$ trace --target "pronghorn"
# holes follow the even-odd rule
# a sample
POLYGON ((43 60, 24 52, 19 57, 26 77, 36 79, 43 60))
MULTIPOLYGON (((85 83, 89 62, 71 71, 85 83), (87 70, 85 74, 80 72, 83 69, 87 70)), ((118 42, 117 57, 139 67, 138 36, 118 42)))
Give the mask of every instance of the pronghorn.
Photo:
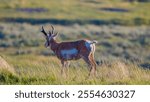
MULTIPOLYGON (((69 61, 72 60, 77 60, 81 58, 87 63, 90 68, 90 71, 89 76, 94 75, 95 77, 96 71, 96 63, 94 59, 95 45, 96 42, 97 44, 97 41, 84 40, 80 40, 69 42, 57 42, 55 39, 58 34, 58 32, 56 33, 54 33, 54 28, 51 24, 52 29, 53 30, 48 32, 50 33, 45 32, 44 28, 43 27, 42 25, 42 29, 41 31, 44 35, 46 39, 45 45, 46 49, 47 47, 51 47, 50 48, 58 58, 59 59, 61 60, 62 67, 61 72, 64 76, 65 71, 64 73, 65 69, 69 66, 69 61)), ((66 77, 66 74, 65 75, 66 77)))

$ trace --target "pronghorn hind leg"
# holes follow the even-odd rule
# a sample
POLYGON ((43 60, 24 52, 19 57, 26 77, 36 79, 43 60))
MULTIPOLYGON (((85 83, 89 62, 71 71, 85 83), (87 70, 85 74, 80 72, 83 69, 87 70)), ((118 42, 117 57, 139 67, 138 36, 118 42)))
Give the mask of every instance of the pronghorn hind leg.
POLYGON ((93 67, 90 72, 91 72, 91 75, 93 73, 95 77, 97 75, 96 66, 97 65, 94 59, 94 53, 91 53, 89 57, 91 57, 89 59, 93 66, 93 67))
POLYGON ((90 58, 90 54, 89 56, 85 57, 87 56, 83 57, 83 60, 87 63, 90 68, 90 71, 89 76, 91 77, 92 76, 96 76, 94 75, 96 70, 95 69, 94 65, 91 59, 90 58))

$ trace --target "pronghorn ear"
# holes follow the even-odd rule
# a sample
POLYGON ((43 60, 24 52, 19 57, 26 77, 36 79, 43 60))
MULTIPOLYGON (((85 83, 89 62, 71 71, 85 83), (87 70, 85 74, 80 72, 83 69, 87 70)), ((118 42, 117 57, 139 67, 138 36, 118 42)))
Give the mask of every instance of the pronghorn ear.
POLYGON ((58 31, 57 33, 52 35, 53 38, 56 38, 58 34, 58 31))

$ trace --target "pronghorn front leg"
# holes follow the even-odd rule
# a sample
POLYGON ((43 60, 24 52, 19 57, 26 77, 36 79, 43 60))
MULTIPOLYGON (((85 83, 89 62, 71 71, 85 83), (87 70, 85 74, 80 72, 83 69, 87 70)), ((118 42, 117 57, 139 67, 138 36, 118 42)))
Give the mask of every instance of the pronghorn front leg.
POLYGON ((62 67, 61 70, 61 74, 62 76, 66 76, 65 73, 65 61, 63 60, 61 60, 62 67))
POLYGON ((68 61, 66 61, 66 67, 65 65, 66 73, 66 74, 68 78, 69 68, 68 67, 70 66, 70 62, 68 61))
POLYGON ((61 60, 62 67, 61 71, 61 75, 65 77, 68 75, 68 68, 70 63, 68 62, 70 61, 67 61, 61 60), (67 73, 67 74, 66 75, 66 73, 67 73))

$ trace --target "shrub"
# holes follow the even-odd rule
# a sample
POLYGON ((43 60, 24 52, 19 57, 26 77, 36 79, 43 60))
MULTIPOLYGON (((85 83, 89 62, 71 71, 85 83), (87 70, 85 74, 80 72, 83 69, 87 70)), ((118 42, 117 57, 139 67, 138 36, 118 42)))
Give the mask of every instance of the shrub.
POLYGON ((4 35, 1 31, 0 34, 0 39, 4 39, 5 37, 5 33, 4 35))
POLYGON ((6 70, 0 70, 0 81, 1 83, 0 84, 7 84, 5 83, 9 84, 13 84, 19 82, 19 78, 17 76, 10 72, 6 70))

